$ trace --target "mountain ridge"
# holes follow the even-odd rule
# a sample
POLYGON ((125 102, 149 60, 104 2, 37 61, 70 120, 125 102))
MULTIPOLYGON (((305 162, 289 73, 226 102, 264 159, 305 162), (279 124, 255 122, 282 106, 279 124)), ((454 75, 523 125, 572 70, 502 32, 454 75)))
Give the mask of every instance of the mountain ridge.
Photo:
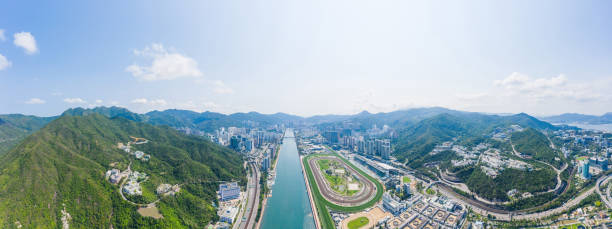
POLYGON ((122 117, 111 118, 95 113, 82 116, 63 115, 27 138, 2 157, 0 163, 0 224, 2 228, 12 227, 17 220, 25 227, 55 228, 60 224, 61 211, 65 204, 66 210, 72 215, 71 228, 89 228, 92 224, 108 229, 111 223, 117 228, 126 228, 121 225, 139 225, 143 227, 173 227, 177 228, 202 227, 217 217, 210 204, 216 200, 215 196, 216 186, 208 184, 186 183, 192 180, 236 180, 245 183, 245 172, 242 166, 242 159, 238 154, 202 138, 183 135, 170 128, 132 121, 122 117), (104 180, 105 171, 111 168, 110 163, 117 162, 124 170, 129 161, 133 161, 132 168, 150 174, 150 186, 154 187, 161 182, 185 184, 178 196, 170 198, 162 198, 158 206, 165 218, 158 220, 139 216, 134 207, 121 200, 118 194, 117 187, 104 180), (131 136, 145 137, 151 141, 138 147, 151 155, 151 160, 145 163, 132 158, 116 146, 118 142, 128 142, 131 136), (199 206, 190 211, 186 207, 199 206))

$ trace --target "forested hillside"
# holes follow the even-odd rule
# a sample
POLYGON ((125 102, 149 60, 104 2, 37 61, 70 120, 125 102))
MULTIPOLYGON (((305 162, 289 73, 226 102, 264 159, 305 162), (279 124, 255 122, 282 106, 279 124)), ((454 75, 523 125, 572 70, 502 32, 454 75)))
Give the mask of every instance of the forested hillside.
POLYGON ((56 117, 42 117, 32 116, 17 114, 10 114, 8 115, 0 115, 0 155, 2 155, 15 145, 33 132, 41 128, 56 117))
POLYGON ((112 228, 134 228, 201 228, 217 217, 211 204, 215 201, 215 192, 219 181, 235 180, 245 183, 245 174, 241 157, 232 151, 214 144, 204 139, 183 135, 168 127, 158 127, 143 123, 134 122, 122 117, 110 118, 95 113, 82 116, 63 115, 33 134, 0 158, 0 228, 12 228, 19 224, 27 228, 59 228, 61 224, 61 210, 65 208, 72 218, 69 222, 71 228, 112 228), (181 191, 175 196, 162 197, 157 205, 163 218, 158 220, 141 216, 136 211, 136 207, 121 199, 117 185, 113 185, 104 179, 104 172, 114 166, 122 170, 131 162, 132 169, 147 173, 150 178, 143 186, 143 194, 152 194, 152 188, 161 183, 181 184, 181 191), (117 142, 129 142, 131 136, 149 139, 147 144, 138 145, 135 149, 141 150, 152 156, 149 162, 138 161, 117 147, 117 142))
POLYGON ((520 114, 509 116, 488 115, 476 113, 457 113, 453 114, 443 113, 430 118, 425 119, 413 125, 411 125, 399 131, 399 136, 394 145, 394 154, 399 159, 408 162, 418 159, 431 151, 437 144, 457 138, 459 141, 468 142, 479 139, 488 134, 496 128, 501 127, 507 127, 514 124, 526 127, 530 127, 545 130, 553 130, 558 128, 552 125, 525 114, 520 114))
POLYGON ((551 143, 545 135, 538 131, 532 128, 528 128, 523 131, 513 133, 511 137, 512 144, 513 144, 516 151, 537 160, 546 162, 558 167, 563 164, 561 158, 560 153, 551 148, 551 143))

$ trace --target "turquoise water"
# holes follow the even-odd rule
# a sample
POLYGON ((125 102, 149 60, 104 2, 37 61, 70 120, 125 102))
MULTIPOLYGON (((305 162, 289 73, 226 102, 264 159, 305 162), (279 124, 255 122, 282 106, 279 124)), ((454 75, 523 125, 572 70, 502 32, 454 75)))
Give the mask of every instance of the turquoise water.
POLYGON ((305 229, 315 228, 312 211, 301 168, 299 157, 295 140, 292 130, 288 130, 281 146, 277 168, 277 175, 275 184, 272 188, 272 196, 268 200, 263 219, 261 228, 265 229, 288 228, 307 228, 305 229))

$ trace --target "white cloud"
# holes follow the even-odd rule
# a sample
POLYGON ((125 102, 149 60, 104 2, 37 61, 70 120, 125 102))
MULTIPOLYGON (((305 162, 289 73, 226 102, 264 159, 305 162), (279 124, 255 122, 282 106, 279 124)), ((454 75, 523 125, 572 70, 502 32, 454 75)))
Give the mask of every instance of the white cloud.
POLYGON ((178 109, 182 109, 194 111, 199 112, 207 111, 218 109, 219 105, 213 102, 208 101, 206 102, 195 102, 191 100, 188 101, 183 103, 179 103, 177 106, 178 109))
POLYGON ((526 75, 520 73, 514 72, 509 76, 502 80, 497 80, 493 83, 497 86, 502 86, 509 90, 517 90, 525 92, 529 92, 545 90, 553 88, 557 88, 565 86, 567 82, 567 77, 562 74, 555 77, 547 78, 541 78, 533 79, 526 75))
POLYGON ((149 104, 153 106, 163 106, 167 105, 167 102, 163 99, 155 99, 157 100, 153 100, 149 101, 149 104))
POLYGON ((65 98, 63 101, 67 103, 72 103, 70 104, 79 103, 86 103, 86 101, 80 98, 65 98))
POLYGON ((217 80, 213 82, 213 87, 214 85, 213 91, 218 94, 233 94, 234 92, 234 90, 226 85, 221 81, 219 80, 217 80))
POLYGON ((23 48, 27 54, 31 55, 37 53, 38 51, 36 41, 34 37, 31 33, 27 32, 22 32, 18 33, 14 33, 14 44, 19 47, 23 48))
POLYGON ((42 104, 46 103, 46 101, 39 98, 32 98, 24 103, 29 104, 42 104))
POLYGON ((148 105, 153 106, 166 106, 168 103, 163 99, 154 99, 150 100, 145 98, 139 98, 132 100, 131 103, 138 104, 148 105))
POLYGON ((499 86, 506 90, 511 96, 526 96, 532 98, 532 99, 543 100, 547 98, 555 98, 570 99, 584 101, 600 98, 602 95, 597 94, 591 90, 594 85, 586 84, 570 84, 567 77, 562 74, 548 78, 535 78, 519 73, 515 72, 503 79, 494 81, 494 85, 499 86))
POLYGON ((0 29, 0 41, 5 41, 6 39, 5 35, 4 34, 4 30, 2 29, 0 29))
POLYGON ((96 104, 100 104, 104 102, 102 101, 104 100, 98 99, 94 102, 96 102, 96 104))
POLYGON ((161 44, 154 43, 150 46, 145 47, 143 50, 135 50, 134 55, 147 58, 148 59, 152 59, 151 65, 143 65, 133 64, 127 67, 126 66, 126 71, 131 73, 136 78, 147 81, 168 80, 172 80, 184 77, 200 77, 202 74, 198 67, 198 63, 193 59, 187 56, 178 53, 172 50, 173 49, 168 50, 161 44))
POLYGON ((143 98, 139 98, 132 100, 131 103, 140 104, 145 104, 149 101, 147 99, 143 98))
POLYGON ((12 66, 12 64, 6 57, 1 54, 0 55, 0 70, 3 70, 11 66, 12 66))

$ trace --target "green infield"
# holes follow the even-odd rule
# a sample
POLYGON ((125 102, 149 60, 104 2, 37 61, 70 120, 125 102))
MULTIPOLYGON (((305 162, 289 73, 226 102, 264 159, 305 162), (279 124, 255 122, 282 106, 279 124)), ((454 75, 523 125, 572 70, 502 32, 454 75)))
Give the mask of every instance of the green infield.
POLYGON ((368 224, 369 223, 369 219, 366 217, 360 217, 358 218, 353 220, 348 223, 348 228, 351 229, 358 229, 368 224))
POLYGON ((346 196, 351 196, 356 193, 363 188, 363 184, 353 178, 349 171, 346 170, 344 166, 342 166, 340 162, 332 160, 324 159, 319 159, 317 163, 321 172, 334 191, 339 194, 346 196), (353 190, 349 189, 351 185, 355 186, 353 190))
POLYGON ((331 209, 346 212, 356 212, 361 211, 372 206, 380 200, 383 194, 383 185, 377 180, 361 170, 344 158, 333 151, 333 154, 325 154, 309 155, 303 158, 302 163, 306 172, 317 213, 320 219, 321 227, 324 229, 330 229, 335 228, 334 223, 327 209, 331 209), (340 206, 330 202, 324 198, 320 192, 315 180, 313 173, 308 162, 309 159, 318 156, 335 156, 354 169, 371 181, 376 185, 377 191, 375 197, 369 201, 361 205, 348 207, 340 206))
POLYGON ((404 176, 403 179, 403 183, 410 183, 411 181, 411 180, 408 176, 404 176))

